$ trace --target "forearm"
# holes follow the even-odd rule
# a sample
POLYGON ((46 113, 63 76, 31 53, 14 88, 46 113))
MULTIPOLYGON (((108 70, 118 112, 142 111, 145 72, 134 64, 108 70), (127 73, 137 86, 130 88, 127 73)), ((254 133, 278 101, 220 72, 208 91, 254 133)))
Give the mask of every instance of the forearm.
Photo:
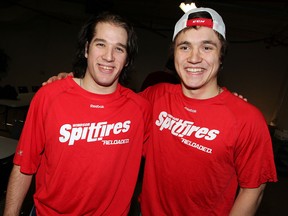
POLYGON ((30 186, 32 178, 32 175, 26 175, 20 172, 20 168, 21 167, 14 165, 10 177, 7 190, 6 201, 5 205, 4 216, 18 216, 20 213, 21 207, 24 199, 30 186))
POLYGON ((263 195, 265 187, 265 184, 261 184, 258 188, 240 188, 240 189, 229 216, 254 216, 261 202, 263 195))

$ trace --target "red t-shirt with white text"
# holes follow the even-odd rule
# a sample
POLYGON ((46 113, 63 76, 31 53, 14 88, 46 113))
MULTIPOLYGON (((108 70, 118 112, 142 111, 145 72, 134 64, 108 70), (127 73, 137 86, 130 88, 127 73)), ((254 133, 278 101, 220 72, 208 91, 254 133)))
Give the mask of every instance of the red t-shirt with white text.
POLYGON ((28 174, 36 174, 36 191, 34 199, 38 215, 116 215, 127 215, 137 178, 142 152, 142 144, 148 139, 151 110, 150 103, 130 90, 119 85, 114 93, 107 95, 99 95, 88 92, 78 86, 71 77, 67 78, 42 87, 33 98, 15 156, 14 163, 21 166, 21 172, 28 174))

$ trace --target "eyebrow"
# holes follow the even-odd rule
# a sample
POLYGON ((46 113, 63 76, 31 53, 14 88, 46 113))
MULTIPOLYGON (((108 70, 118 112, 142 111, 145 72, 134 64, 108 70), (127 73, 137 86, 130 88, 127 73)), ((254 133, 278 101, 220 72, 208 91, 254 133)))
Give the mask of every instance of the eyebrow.
MULTIPOLYGON (((210 40, 205 40, 200 43, 202 44, 208 44, 212 45, 216 47, 219 47, 216 45, 218 44, 210 40)), ((190 45, 192 44, 188 41, 182 41, 176 45, 178 47, 182 45, 190 45)))
POLYGON ((210 44, 216 47, 218 47, 216 42, 214 42, 210 40, 206 40, 201 43, 206 44, 210 44))
MULTIPOLYGON (((104 39, 99 38, 95 38, 92 42, 102 42, 106 43, 108 42, 104 39)), ((127 49, 127 45, 125 45, 121 43, 116 43, 116 45, 121 47, 125 49, 127 49)))
POLYGON ((182 45, 190 45, 191 43, 187 41, 182 41, 179 43, 175 45, 178 47, 182 45))

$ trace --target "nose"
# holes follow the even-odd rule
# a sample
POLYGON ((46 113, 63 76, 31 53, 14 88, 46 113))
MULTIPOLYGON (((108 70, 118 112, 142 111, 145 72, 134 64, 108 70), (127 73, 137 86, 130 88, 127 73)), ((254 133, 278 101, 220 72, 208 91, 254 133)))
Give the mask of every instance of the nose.
POLYGON ((193 51, 192 49, 188 58, 188 62, 195 63, 201 62, 202 61, 202 57, 200 51, 197 49, 193 49, 193 51))
POLYGON ((113 49, 109 48, 108 47, 105 51, 105 53, 103 55, 103 59, 104 59, 109 62, 114 61, 114 54, 113 49))

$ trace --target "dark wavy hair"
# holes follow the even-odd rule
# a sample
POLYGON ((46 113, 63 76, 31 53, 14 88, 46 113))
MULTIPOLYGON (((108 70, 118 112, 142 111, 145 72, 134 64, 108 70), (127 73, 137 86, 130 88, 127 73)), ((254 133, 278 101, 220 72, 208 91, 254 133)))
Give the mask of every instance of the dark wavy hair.
POLYGON ((109 12, 103 12, 97 16, 93 16, 85 23, 80 31, 77 45, 76 49, 76 53, 73 65, 74 76, 78 78, 83 78, 85 74, 87 67, 87 60, 85 54, 86 43, 90 44, 95 34, 95 28, 98 23, 110 23, 123 28, 126 30, 128 36, 127 47, 127 54, 126 65, 123 69, 121 73, 119 78, 119 82, 123 84, 127 77, 127 75, 131 70, 137 54, 138 53, 137 36, 131 23, 130 23, 123 17, 117 14, 109 12))
MULTIPOLYGON (((228 43, 222 35, 216 31, 214 32, 217 34, 219 41, 220 39, 221 47, 219 61, 220 59, 220 65, 219 70, 222 70, 223 68, 223 66, 224 58, 227 52, 228 44, 228 43)), ((197 13, 190 14, 189 19, 198 18, 208 18, 212 19, 211 15, 209 13, 205 12, 195 12, 197 13)), ((180 32, 185 31, 192 28, 198 28, 198 26, 191 26, 193 27, 188 27, 179 32, 176 36, 171 45, 170 50, 171 54, 174 57, 175 42, 180 32)))

